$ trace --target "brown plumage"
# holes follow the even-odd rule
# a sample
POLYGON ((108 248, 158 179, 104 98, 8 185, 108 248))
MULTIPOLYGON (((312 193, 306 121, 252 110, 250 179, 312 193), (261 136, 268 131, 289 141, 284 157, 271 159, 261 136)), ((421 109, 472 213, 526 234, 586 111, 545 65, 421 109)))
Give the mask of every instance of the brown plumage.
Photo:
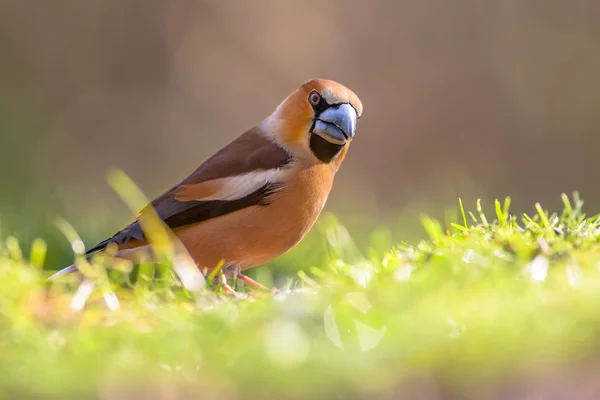
MULTIPOLYGON (((264 263, 284 253, 300 241, 313 225, 324 206, 332 186, 334 177, 346 154, 356 128, 356 123, 362 112, 362 104, 354 93, 337 82, 319 79, 307 82, 287 97, 270 116, 216 153, 185 179, 152 201, 140 214, 147 213, 151 206, 185 247, 199 267, 211 269, 223 259, 226 272, 244 270, 264 263)), ((136 252, 149 250, 138 219, 119 232, 90 249, 87 254, 102 250, 113 242, 119 247, 118 257, 133 258, 136 252)), ((240 274, 241 279, 252 286, 261 285, 240 274)))

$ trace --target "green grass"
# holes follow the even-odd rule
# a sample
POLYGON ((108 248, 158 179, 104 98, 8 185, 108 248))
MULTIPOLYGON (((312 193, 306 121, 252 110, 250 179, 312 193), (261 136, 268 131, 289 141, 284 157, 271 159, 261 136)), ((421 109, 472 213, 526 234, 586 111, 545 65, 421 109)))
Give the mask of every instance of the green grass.
MULTIPOLYGON (((495 203, 496 215, 484 215, 478 203, 474 212, 465 212, 461 203, 458 221, 447 227, 424 216, 423 225, 430 238, 414 245, 402 244, 389 248, 389 238, 380 232, 373 236, 371 249, 361 256, 346 231, 334 218, 323 218, 312 240, 319 261, 294 274, 278 293, 247 291, 240 285, 238 298, 223 294, 219 284, 187 291, 173 271, 169 250, 159 265, 144 264, 130 277, 130 266, 96 258, 97 267, 82 271, 95 288, 86 299, 79 279, 74 276, 49 283, 42 267, 46 249, 43 241, 36 241, 29 252, 21 249, 14 238, 4 237, 0 245, 0 397, 132 398, 145 392, 148 398, 167 398, 171 390, 186 398, 365 398, 392 391, 402 392, 403 383, 426 380, 425 387, 452 388, 494 388, 506 378, 547 365, 559 366, 583 362, 593 357, 600 341, 600 273, 599 216, 585 216, 577 194, 570 200, 564 195, 564 211, 552 215, 536 205, 537 215, 511 216, 508 201, 495 203), (70 308, 71 304, 86 300, 81 312, 70 308)), ((82 248, 76 236, 64 222, 61 226, 79 253, 82 248)), ((270 281, 269 270, 262 268, 259 279, 270 281)), ((303 247, 300 256, 314 247, 303 247)))

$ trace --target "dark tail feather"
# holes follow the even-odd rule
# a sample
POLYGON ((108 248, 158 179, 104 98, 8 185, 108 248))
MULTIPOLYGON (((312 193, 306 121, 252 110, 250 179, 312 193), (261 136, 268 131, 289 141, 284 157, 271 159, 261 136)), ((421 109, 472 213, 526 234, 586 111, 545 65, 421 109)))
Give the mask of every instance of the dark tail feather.
POLYGON ((86 255, 90 255, 98 251, 104 250, 110 243, 114 243, 121 246, 126 247, 130 240, 134 239, 142 241, 144 240, 144 236, 137 222, 134 222, 124 229, 113 236, 99 243, 93 247, 86 251, 86 255))
POLYGON ((77 266, 76 268, 75 264, 73 264, 63 269, 58 271, 48 278, 48 280, 53 280, 67 274, 72 273, 77 271, 77 266))
MULTIPOLYGON (((93 253, 103 250, 111 243, 115 243, 126 247, 131 239, 144 240, 144 236, 137 222, 134 222, 125 229, 116 234, 112 237, 101 242, 86 251, 85 256, 89 260, 93 253)), ((53 274, 49 279, 52 280, 64 275, 77 271, 77 267, 73 264, 53 274)))
MULTIPOLYGON (((71 265, 58 271, 49 277, 48 280, 53 280, 62 276, 78 271, 78 270, 75 264, 71 265)), ((86 251, 86 255, 88 259, 91 254, 101 250, 105 249, 108 245, 114 238, 110 238, 99 243, 90 249, 86 251)))
POLYGON ((114 241, 114 237, 105 240, 99 243, 93 247, 87 250, 85 254, 88 255, 90 255, 95 252, 105 249, 108 245, 110 243, 113 241, 114 241))
MULTIPOLYGON (((126 247, 132 237, 130 233, 123 230, 112 237, 101 242, 85 252, 86 258, 89 260, 92 254, 98 251, 104 250, 110 243, 116 243, 121 244, 126 247)), ((74 263, 66 268, 64 268, 57 272, 48 279, 52 280, 57 278, 77 271, 77 268, 74 263)))

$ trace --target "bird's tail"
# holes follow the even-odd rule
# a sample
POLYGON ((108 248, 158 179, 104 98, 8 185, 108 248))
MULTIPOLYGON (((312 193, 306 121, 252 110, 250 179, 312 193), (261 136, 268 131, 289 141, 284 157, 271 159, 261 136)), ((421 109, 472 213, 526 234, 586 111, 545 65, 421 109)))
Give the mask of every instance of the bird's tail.
MULTIPOLYGON (((87 260, 89 261, 92 254, 105 249, 109 243, 111 243, 116 235, 111 238, 105 240, 99 243, 92 248, 86 251, 85 255, 87 260)), ((48 280, 53 280, 62 276, 78 271, 78 270, 75 264, 69 266, 58 271, 49 277, 48 280)))
MULTIPOLYGON (((72 264, 56 272, 47 279, 49 280, 53 280, 60 277, 68 274, 73 273, 78 271, 76 264, 72 264)), ((100 243, 93 248, 89 250, 85 253, 85 257, 87 261, 89 261, 93 253, 106 248, 107 244, 111 240, 109 239, 100 243)))
POLYGON ((78 270, 75 264, 71 265, 58 271, 52 275, 48 278, 49 280, 53 280, 67 274, 72 273, 78 271, 78 270))

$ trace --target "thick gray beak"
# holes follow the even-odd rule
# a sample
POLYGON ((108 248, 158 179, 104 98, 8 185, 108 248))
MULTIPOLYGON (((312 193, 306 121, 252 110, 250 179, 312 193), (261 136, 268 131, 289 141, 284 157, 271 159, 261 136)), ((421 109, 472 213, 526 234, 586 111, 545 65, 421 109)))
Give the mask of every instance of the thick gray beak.
POLYGON ((355 134, 357 122, 357 114, 354 108, 349 104, 342 104, 328 108, 321 113, 315 123, 313 130, 314 133, 331 143, 342 145, 352 139, 355 134))

